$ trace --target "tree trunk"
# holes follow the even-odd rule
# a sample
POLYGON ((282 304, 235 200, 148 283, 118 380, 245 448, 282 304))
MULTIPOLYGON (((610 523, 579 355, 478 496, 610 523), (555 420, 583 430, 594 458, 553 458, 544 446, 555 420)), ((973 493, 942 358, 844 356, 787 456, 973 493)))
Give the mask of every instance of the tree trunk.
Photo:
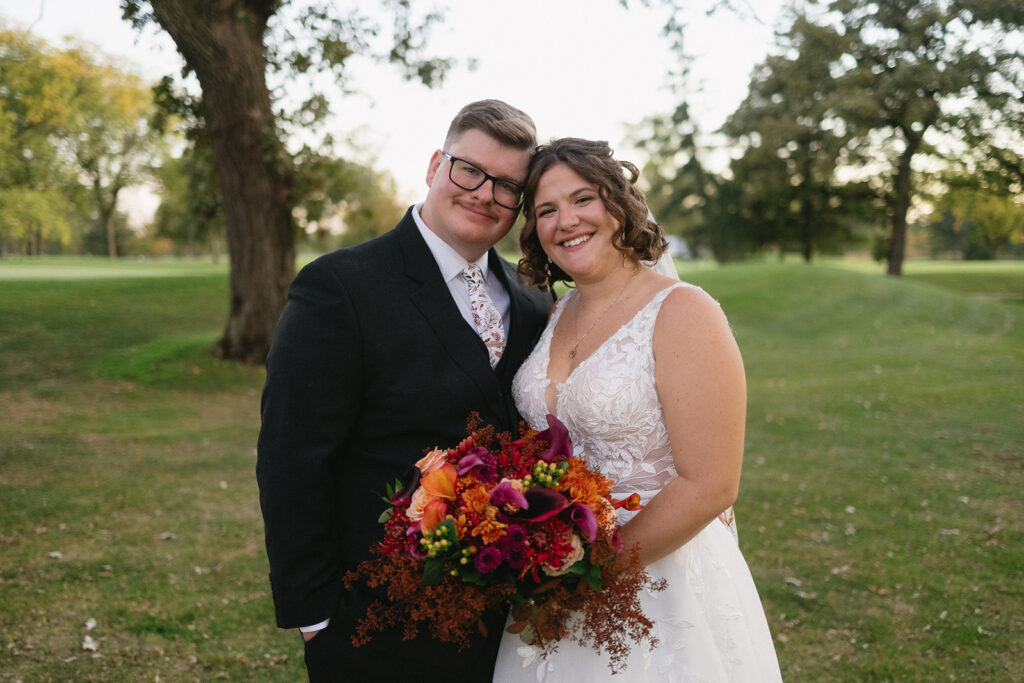
POLYGON ((221 241, 219 231, 216 227, 209 229, 209 238, 212 260, 213 264, 218 264, 220 261, 221 247, 221 241))
POLYGON ((892 230, 889 250, 887 274, 894 276, 901 276, 906 247, 907 217, 912 195, 912 171, 911 162, 913 157, 920 148, 925 132, 936 122, 940 110, 938 104, 933 101, 931 110, 920 121, 920 129, 915 131, 908 126, 900 126, 906 145, 897 162, 894 184, 894 192, 892 222, 892 230))
POLYGON ((894 184, 894 196, 892 208, 892 225, 888 258, 887 274, 897 276, 902 275, 902 266, 905 254, 907 219, 911 195, 911 160, 920 142, 920 137, 908 137, 905 148, 897 162, 894 184))
POLYGON ((94 192, 100 211, 99 220, 107 238, 108 257, 115 260, 118 256, 116 238, 116 231, 113 218, 115 213, 118 190, 115 189, 108 205, 104 204, 98 178, 94 182, 94 192))
POLYGON ((801 224, 801 232, 800 236, 803 258, 806 264, 812 262, 815 237, 814 223, 815 217, 815 209, 812 197, 813 191, 811 180, 813 171, 812 158, 808 150, 805 154, 802 171, 803 175, 803 181, 800 188, 801 202, 800 218, 801 224))
POLYGON ((266 62, 263 41, 266 25, 277 4, 268 0, 151 0, 154 16, 172 38, 201 84, 206 131, 213 155, 224 209, 230 265, 230 309, 222 338, 213 346, 215 354, 249 363, 263 363, 294 272, 294 230, 289 205, 289 179, 278 163, 281 146, 276 134, 270 98, 265 79, 266 62))

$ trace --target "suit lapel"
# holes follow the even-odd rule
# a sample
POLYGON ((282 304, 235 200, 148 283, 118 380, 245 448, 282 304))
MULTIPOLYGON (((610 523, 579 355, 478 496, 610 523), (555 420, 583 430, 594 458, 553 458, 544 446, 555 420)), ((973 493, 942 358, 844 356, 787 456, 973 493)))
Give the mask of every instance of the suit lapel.
POLYGON ((503 414, 503 403, 499 381, 489 363, 486 348, 477 334, 466 322, 459 311, 429 249, 423 239, 409 211, 396 228, 396 232, 403 254, 406 276, 412 281, 411 300, 431 327, 438 341, 446 351, 454 364, 470 377, 478 387, 493 412, 503 414))

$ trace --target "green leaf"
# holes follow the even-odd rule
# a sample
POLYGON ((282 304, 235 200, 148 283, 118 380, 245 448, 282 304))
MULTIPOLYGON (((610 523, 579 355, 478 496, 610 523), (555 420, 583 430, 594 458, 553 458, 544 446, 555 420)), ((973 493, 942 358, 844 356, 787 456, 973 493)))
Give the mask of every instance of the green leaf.
POLYGON ((443 575, 445 561, 445 557, 437 556, 428 559, 425 564, 422 583, 425 585, 435 585, 441 582, 443 575))
POLYGON ((391 519, 392 513, 392 508, 386 508, 378 518, 378 523, 385 523, 391 519))
POLYGON ((568 574, 573 575, 582 575, 587 574, 591 566, 585 559, 578 561, 571 566, 568 571, 568 574))

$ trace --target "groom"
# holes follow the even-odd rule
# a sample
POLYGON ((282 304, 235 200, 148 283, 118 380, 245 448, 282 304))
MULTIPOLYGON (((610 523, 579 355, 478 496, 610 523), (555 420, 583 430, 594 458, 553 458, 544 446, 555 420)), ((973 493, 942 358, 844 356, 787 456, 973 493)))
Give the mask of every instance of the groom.
POLYGON ((390 681, 409 676, 418 681, 490 681, 504 620, 497 614, 467 650, 460 651, 424 636, 405 642, 399 630, 379 634, 367 645, 354 649, 349 638, 375 596, 366 591, 345 591, 340 577, 369 556, 369 550, 383 535, 377 519, 386 506, 379 494, 430 448, 455 446, 465 435, 465 421, 472 410, 500 431, 517 429, 519 419, 510 390, 511 380, 543 324, 552 302, 550 296, 526 289, 518 280, 514 266, 498 257, 492 246, 509 231, 518 213, 530 158, 536 145, 534 124, 528 115, 496 99, 467 104, 452 121, 442 149, 434 151, 425 176, 429 188, 424 203, 411 207, 393 230, 369 242, 326 255, 303 268, 293 283, 268 356, 258 451, 257 473, 278 626, 302 630, 307 670, 312 681, 390 681))

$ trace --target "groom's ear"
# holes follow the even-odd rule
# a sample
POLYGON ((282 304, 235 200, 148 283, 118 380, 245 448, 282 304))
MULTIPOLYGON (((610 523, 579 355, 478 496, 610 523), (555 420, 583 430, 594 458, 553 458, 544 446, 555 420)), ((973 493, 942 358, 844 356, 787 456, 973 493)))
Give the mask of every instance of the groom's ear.
POLYGON ((430 159, 426 175, 426 183, 428 187, 432 186, 436 174, 443 158, 442 150, 438 149, 433 154, 430 159))

